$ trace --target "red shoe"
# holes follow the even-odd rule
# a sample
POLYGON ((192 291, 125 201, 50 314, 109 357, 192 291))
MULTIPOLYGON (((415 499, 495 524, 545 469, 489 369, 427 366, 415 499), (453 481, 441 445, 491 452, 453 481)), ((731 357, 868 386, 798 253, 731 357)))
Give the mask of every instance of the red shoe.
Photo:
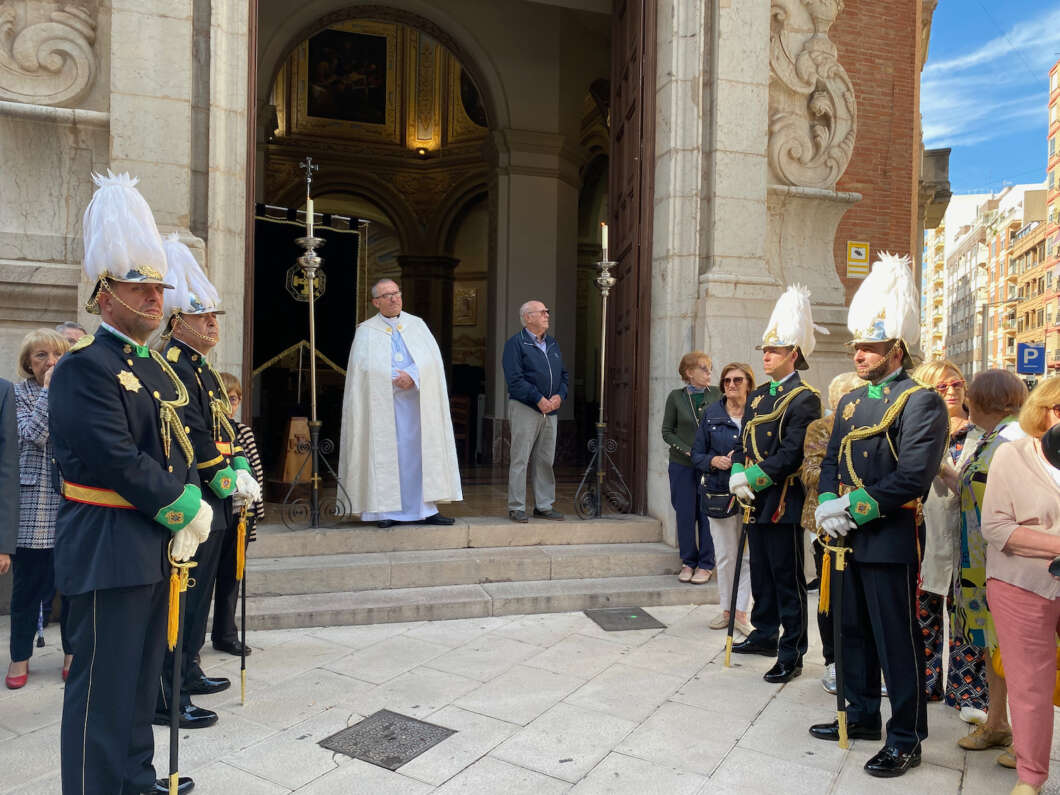
POLYGON ((20 676, 11 676, 9 675, 5 676, 5 684, 7 689, 14 690, 24 687, 28 679, 28 668, 26 673, 20 676))

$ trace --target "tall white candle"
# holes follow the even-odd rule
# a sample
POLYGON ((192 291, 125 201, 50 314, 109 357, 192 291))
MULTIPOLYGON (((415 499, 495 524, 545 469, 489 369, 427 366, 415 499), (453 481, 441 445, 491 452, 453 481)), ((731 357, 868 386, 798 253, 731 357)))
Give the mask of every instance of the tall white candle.
POLYGON ((307 228, 307 237, 313 237, 314 215, 313 202, 312 198, 307 198, 306 214, 307 228))
POLYGON ((602 222, 601 225, 602 231, 601 236, 602 258, 603 262, 608 260, 608 228, 606 223, 602 222))

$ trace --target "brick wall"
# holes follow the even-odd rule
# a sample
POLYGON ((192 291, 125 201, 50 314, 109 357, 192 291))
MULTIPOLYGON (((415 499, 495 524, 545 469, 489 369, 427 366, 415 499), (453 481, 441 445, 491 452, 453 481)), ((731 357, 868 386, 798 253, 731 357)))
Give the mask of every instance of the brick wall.
POLYGON ((847 240, 870 241, 872 262, 880 250, 912 255, 923 243, 914 240, 917 230, 917 185, 920 161, 919 73, 917 57, 921 0, 889 0, 885 2, 849 1, 829 33, 839 52, 838 57, 854 84, 857 102, 858 128, 853 156, 836 189, 861 193, 864 198, 847 212, 838 229, 835 244, 835 261, 849 300, 861 280, 845 278, 847 240))

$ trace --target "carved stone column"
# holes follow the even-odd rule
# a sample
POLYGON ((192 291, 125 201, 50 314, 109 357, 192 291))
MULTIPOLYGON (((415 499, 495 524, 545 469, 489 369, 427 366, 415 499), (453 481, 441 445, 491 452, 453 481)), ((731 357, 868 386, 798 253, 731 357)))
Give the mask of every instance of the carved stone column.
POLYGON ((447 367, 451 364, 453 305, 454 271, 459 262, 456 258, 445 256, 398 255, 397 259, 401 269, 400 284, 404 311, 421 317, 427 324, 437 341, 447 367))

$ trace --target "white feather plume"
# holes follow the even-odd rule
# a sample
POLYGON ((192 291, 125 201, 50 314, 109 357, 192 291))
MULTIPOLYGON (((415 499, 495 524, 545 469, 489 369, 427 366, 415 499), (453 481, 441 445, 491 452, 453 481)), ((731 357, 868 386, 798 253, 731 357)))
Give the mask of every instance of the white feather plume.
POLYGON ((219 310, 220 298, 218 292, 206 276, 190 249, 181 241, 177 232, 167 236, 163 245, 170 270, 170 276, 175 289, 166 292, 165 297, 164 313, 167 317, 174 311, 193 314, 219 310))
POLYGON ((815 349, 815 330, 824 334, 830 333, 826 329, 813 323, 810 291, 804 285, 792 284, 778 299, 767 324, 767 329, 762 339, 762 345, 787 346, 798 346, 804 357, 809 357, 815 349))
POLYGON ((106 176, 94 172, 91 176, 97 188, 83 216, 84 268, 89 279, 94 281, 106 273, 120 280, 129 272, 141 266, 147 266, 165 277, 167 269, 162 243, 151 209, 136 187, 138 180, 127 173, 115 174, 108 169, 106 176))
POLYGON ((914 283, 910 258, 882 251, 869 274, 853 296, 848 313, 848 328, 858 341, 900 339, 912 344, 920 337, 920 309, 919 294, 914 283))

